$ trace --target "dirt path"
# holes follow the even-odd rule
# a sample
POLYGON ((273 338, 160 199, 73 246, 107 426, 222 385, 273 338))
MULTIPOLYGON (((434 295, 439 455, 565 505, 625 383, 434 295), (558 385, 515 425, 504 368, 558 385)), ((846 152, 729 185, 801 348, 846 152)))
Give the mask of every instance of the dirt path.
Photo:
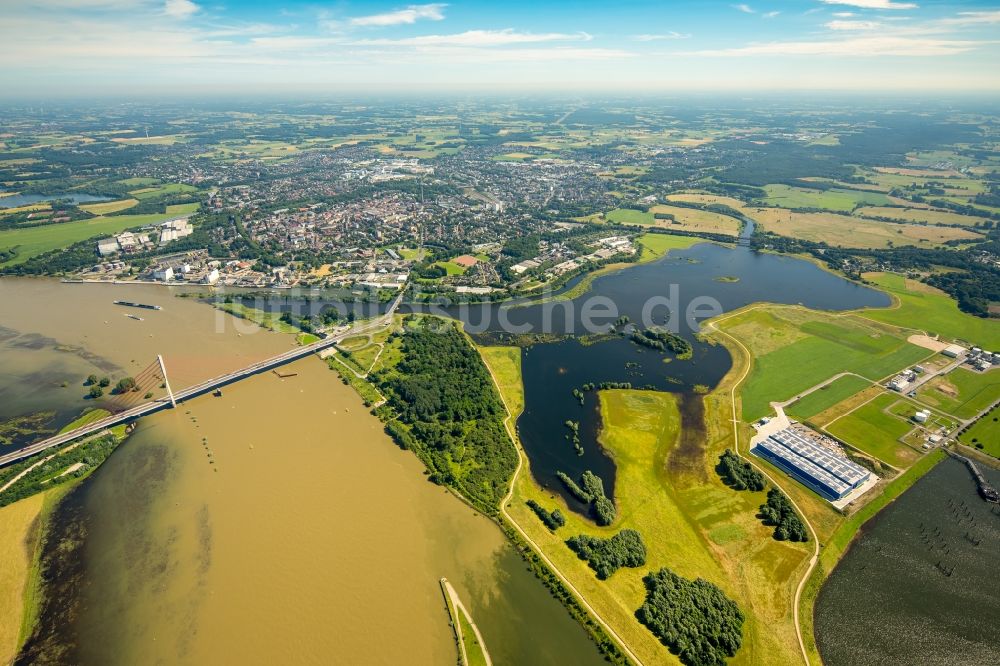
POLYGON ((782 491, 799 514, 810 533, 813 546, 813 553, 809 561, 808 566, 796 589, 793 604, 793 618, 797 637, 804 662, 808 666, 810 662, 809 657, 802 634, 799 616, 799 608, 802 591, 818 562, 819 552, 819 542, 816 531, 805 514, 788 493, 767 471, 760 467, 740 450, 739 443, 739 432, 736 405, 736 390, 747 378, 752 368, 752 362, 753 357, 749 349, 738 339, 718 327, 717 323, 737 314, 741 314, 745 311, 741 310, 708 323, 707 327, 727 337, 740 347, 748 359, 741 375, 733 384, 730 393, 733 429, 734 449, 738 455, 756 468, 776 487, 782 491))
POLYGON ((446 578, 441 578, 440 582, 445 594, 455 610, 456 615, 453 619, 461 657, 462 663, 466 665, 470 663, 465 647, 461 623, 457 615, 463 613, 474 633, 475 638, 481 648, 486 665, 492 666, 492 661, 482 636, 477 625, 461 600, 454 588, 446 578))
POLYGON ((488 362, 484 358, 483 362, 489 372, 503 404, 507 415, 504 424, 518 454, 518 463, 511 480, 508 492, 502 500, 500 506, 501 515, 514 527, 525 541, 532 546, 535 552, 549 568, 572 593, 576 596, 577 600, 587 611, 616 642, 628 658, 639 666, 643 666, 644 662, 640 660, 617 633, 586 599, 583 595, 543 552, 541 548, 515 520, 507 511, 506 507, 513 495, 515 485, 519 475, 523 468, 526 455, 520 444, 512 424, 514 417, 504 396, 497 378, 488 362))

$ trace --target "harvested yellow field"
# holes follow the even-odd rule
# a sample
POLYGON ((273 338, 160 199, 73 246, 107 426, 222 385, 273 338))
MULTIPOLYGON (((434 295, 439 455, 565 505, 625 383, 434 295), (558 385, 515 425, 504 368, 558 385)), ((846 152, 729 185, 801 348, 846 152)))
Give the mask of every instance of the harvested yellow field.
POLYGON ((104 215, 116 212, 130 208, 138 204, 138 200, 133 198, 122 200, 79 205, 79 208, 96 215, 104 215))
POLYGON ((674 215, 675 221, 664 219, 655 219, 654 226, 676 230, 693 231, 715 233, 736 236, 739 232, 741 224, 736 218, 718 213, 690 208, 666 205, 658 205, 650 208, 649 213, 656 213, 674 215))
POLYGON ((880 217, 917 223, 924 222, 929 224, 948 225, 954 224, 972 226, 978 225, 985 221, 983 218, 965 215, 949 211, 927 209, 868 206, 858 209, 855 213, 867 217, 880 217))
POLYGON ((930 169, 908 168, 877 167, 873 170, 882 173, 907 176, 912 176, 932 178, 950 178, 963 177, 962 173, 955 170, 938 170, 930 169))
POLYGON ((668 195, 666 198, 671 201, 675 201, 705 205, 724 205, 742 212, 746 205, 745 203, 738 199, 731 197, 706 193, 680 193, 668 195))
POLYGON ((111 141, 127 145, 172 145, 180 139, 180 135, 161 135, 163 136, 135 137, 120 137, 112 138, 111 141))
POLYGON ((0 509, 0 560, 3 564, 0 568, 0 663, 11 663, 16 655, 24 605, 24 595, 33 556, 32 529, 42 509, 44 494, 38 494, 0 509))
POLYGON ((884 222, 832 213, 799 213, 779 208, 754 208, 752 216, 765 231, 815 242, 824 242, 831 246, 853 248, 881 248, 904 245, 932 247, 951 240, 977 240, 983 238, 980 234, 961 228, 884 222))

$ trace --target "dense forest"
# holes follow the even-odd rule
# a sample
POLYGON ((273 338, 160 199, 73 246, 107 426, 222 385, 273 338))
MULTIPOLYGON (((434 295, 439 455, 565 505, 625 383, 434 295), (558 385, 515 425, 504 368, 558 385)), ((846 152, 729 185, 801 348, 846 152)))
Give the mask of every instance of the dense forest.
POLYGON ((645 602, 636 612, 636 617, 645 625, 687 666, 724 666, 728 658, 735 656, 741 645, 744 616, 738 606, 713 584, 700 578, 692 582, 664 568, 644 576, 643 581, 647 590, 645 602))
POLYGON ((480 357, 460 332, 449 322, 428 318, 408 318, 401 342, 402 358, 395 367, 374 372, 370 377, 388 399, 387 405, 380 408, 387 430, 402 447, 413 450, 426 464, 432 481, 454 487, 478 508, 490 515, 495 515, 517 463, 516 451, 503 425, 506 414, 489 374, 480 357))

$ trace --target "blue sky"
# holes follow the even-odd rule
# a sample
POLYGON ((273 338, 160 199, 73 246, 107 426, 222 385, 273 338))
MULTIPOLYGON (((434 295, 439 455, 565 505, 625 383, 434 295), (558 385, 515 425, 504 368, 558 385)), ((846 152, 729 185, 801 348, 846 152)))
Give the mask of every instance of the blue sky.
POLYGON ((21 97, 74 94, 152 94, 301 91, 320 94, 427 90, 634 91, 666 92, 759 90, 998 91, 1000 83, 1000 2, 920 0, 752 0, 745 3, 687 0, 464 1, 433 3, 289 0, 0 0, 0 96, 21 97))

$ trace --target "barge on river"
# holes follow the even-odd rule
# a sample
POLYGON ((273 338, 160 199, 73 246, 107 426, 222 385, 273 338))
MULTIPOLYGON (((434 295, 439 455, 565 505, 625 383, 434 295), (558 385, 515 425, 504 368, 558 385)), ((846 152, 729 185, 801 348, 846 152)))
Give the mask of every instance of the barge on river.
POLYGON ((112 303, 123 306, 132 307, 151 310, 160 310, 163 308, 161 306, 157 305, 146 304, 127 301, 117 300, 112 303))

